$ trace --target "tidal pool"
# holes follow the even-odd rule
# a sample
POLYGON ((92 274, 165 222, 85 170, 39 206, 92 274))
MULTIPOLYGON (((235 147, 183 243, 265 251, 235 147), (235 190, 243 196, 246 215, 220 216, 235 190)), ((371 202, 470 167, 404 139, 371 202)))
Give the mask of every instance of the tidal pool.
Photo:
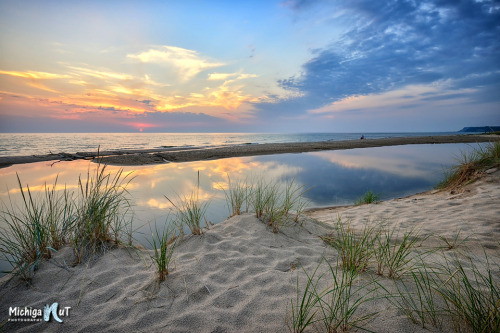
MULTIPOLYGON (((200 172, 199 199, 208 203, 206 219, 214 223, 222 222, 229 214, 223 189, 227 188, 227 176, 233 180, 244 179, 251 181, 260 178, 284 183, 292 179, 309 189, 305 194, 308 207, 329 206, 351 204, 368 190, 378 193, 382 200, 405 196, 432 189, 443 177, 444 171, 456 162, 457 158, 461 153, 469 151, 478 145, 454 144, 441 144, 439 145, 412 145, 315 152, 220 159, 216 160, 141 166, 107 166, 108 171, 114 173, 121 169, 132 178, 128 186, 133 214, 132 218, 136 241, 147 247, 151 223, 163 223, 173 205, 164 196, 171 198, 190 195, 197 185, 197 173, 200 172)), ((0 200, 3 207, 11 202, 19 206, 22 200, 16 174, 20 177, 23 187, 29 186, 30 191, 35 195, 44 193, 44 184, 53 185, 57 177, 57 190, 66 189, 77 192, 79 175, 85 179, 88 171, 92 174, 97 165, 88 161, 72 161, 70 162, 46 162, 16 165, 6 168, 0 169, 0 200)))

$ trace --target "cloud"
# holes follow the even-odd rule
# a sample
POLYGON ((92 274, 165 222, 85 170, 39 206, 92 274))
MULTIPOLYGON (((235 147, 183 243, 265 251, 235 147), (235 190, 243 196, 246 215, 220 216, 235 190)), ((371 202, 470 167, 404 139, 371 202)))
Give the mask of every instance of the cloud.
POLYGON ((117 73, 109 71, 103 70, 99 70, 88 67, 81 67, 68 65, 65 67, 69 68, 74 76, 87 76, 96 78, 101 79, 107 79, 120 80, 125 81, 134 79, 134 77, 130 75, 121 73, 117 73))
POLYGON ((71 78, 69 77, 71 76, 52 73, 43 72, 35 71, 8 71, 0 70, 0 74, 7 75, 15 77, 19 77, 23 78, 39 80, 56 79, 71 78))
MULTIPOLYGON (((470 95, 472 95, 477 91, 473 89, 449 90, 446 84, 427 85, 414 85, 377 94, 357 95, 352 95, 315 109, 308 110, 308 114, 334 114, 339 112, 365 110, 380 108, 389 108, 396 109, 412 107, 425 104, 426 102, 440 102, 441 104, 450 102, 459 103, 464 103, 470 95)), ((434 103, 434 106, 438 105, 434 103)))
POLYGON ((9 76, 18 79, 22 80, 27 86, 53 93, 58 93, 57 89, 50 88, 42 82, 46 80, 67 79, 72 77, 71 76, 37 71, 10 71, 0 70, 0 74, 9 76))
POLYGON ((236 73, 210 73, 208 76, 208 80, 226 80, 238 74, 236 73))
MULTIPOLYGON (((308 110, 344 102, 353 97, 382 94, 412 86, 439 85, 447 83, 442 98, 446 99, 466 89, 469 100, 485 99, 500 101, 500 95, 494 92, 500 88, 500 63, 498 59, 500 44, 498 33, 500 26, 500 11, 495 1, 450 1, 440 0, 424 2, 392 0, 381 3, 365 0, 336 2, 337 21, 349 23, 338 40, 326 47, 314 51, 311 59, 303 64, 301 74, 280 80, 280 87, 304 94, 296 102, 305 106, 288 109, 293 114, 302 114, 308 110)), ((331 2, 318 1, 288 1, 288 6, 294 10, 298 17, 312 13, 311 7, 331 6, 331 2)), ((265 104, 260 107, 264 113, 269 114, 280 106, 265 104)), ((281 103, 286 106, 290 104, 288 100, 281 103)))
MULTIPOLYGON (((59 113, 59 117, 88 112, 98 112, 109 111, 122 113, 124 117, 129 117, 133 114, 153 112, 189 112, 188 108, 204 108, 212 115, 220 118, 238 120, 248 117, 251 112, 251 107, 249 103, 256 103, 262 99, 246 92, 244 86, 235 82, 256 76, 240 72, 227 74, 232 79, 221 82, 214 80, 204 82, 207 86, 186 91, 178 90, 156 82, 147 74, 139 77, 106 69, 63 64, 67 74, 61 75, 37 72, 14 72, 13 80, 20 80, 25 85, 58 94, 54 96, 42 96, 38 94, 17 94, 24 100, 15 104, 35 104, 52 107, 54 111, 59 113), (26 79, 26 77, 56 77, 65 78, 70 85, 61 86, 66 90, 59 92, 43 85, 43 81, 36 79, 26 79)), ((9 96, 14 94, 9 92, 2 92, 9 96)))
POLYGON ((215 62, 211 62, 208 60, 204 59, 195 51, 173 46, 163 46, 155 48, 136 54, 129 54, 127 57, 143 63, 153 63, 173 68, 183 80, 189 80, 201 72, 208 69, 223 66, 225 63, 215 62))
POLYGON ((240 72, 236 72, 238 73, 211 73, 207 76, 209 81, 220 80, 226 80, 230 79, 239 80, 250 78, 254 78, 258 77, 258 75, 252 74, 247 74, 240 72))

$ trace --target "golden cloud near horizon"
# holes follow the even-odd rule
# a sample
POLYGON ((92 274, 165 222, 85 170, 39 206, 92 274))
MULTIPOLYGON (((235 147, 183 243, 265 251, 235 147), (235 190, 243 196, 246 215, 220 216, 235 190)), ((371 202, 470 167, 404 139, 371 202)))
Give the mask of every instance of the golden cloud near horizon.
MULTIPOLYGON (((30 71, 8 71, 0 70, 0 74, 6 75, 13 80, 20 80, 21 85, 37 89, 39 93, 30 91, 26 92, 21 89, 13 92, 6 91, 2 93, 25 101, 12 101, 13 104, 39 105, 51 108, 55 116, 59 112, 55 105, 65 106, 65 114, 70 113, 100 112, 104 109, 132 114, 141 114, 149 112, 181 112, 188 107, 210 107, 209 114, 216 117, 230 119, 238 119, 239 112, 229 114, 216 108, 235 111, 245 103, 257 102, 267 97, 253 96, 244 92, 245 86, 241 84, 233 84, 237 80, 256 77, 258 75, 238 73, 224 74, 226 78, 235 78, 231 80, 226 80, 221 84, 206 86, 200 91, 188 91, 184 93, 172 88, 170 94, 166 93, 165 88, 171 85, 154 81, 148 73, 140 77, 108 70, 80 67, 65 64, 66 74, 30 71), (57 87, 47 84, 45 80, 54 80, 59 78, 57 87)), ((241 113, 244 118, 248 116, 249 109, 245 108, 241 113)), ((215 82, 207 78, 206 82, 215 82)), ((204 66, 202 62, 198 69, 204 66)))

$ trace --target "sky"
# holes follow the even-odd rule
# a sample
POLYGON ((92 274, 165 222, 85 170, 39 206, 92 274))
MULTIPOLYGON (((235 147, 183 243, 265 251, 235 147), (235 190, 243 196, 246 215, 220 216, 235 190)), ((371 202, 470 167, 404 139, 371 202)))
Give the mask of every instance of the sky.
POLYGON ((0 132, 338 132, 412 132, 457 131, 463 127, 500 125, 500 1, 496 0, 349 0, 179 1, 19 1, 1 0, 0 5, 0 132))

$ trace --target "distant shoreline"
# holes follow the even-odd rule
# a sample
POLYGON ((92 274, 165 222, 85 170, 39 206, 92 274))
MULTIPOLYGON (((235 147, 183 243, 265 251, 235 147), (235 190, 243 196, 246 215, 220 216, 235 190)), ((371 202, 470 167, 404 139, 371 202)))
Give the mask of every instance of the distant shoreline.
POLYGON ((500 135, 458 135, 431 136, 411 137, 400 137, 373 139, 334 141, 254 144, 214 147, 192 147, 172 148, 129 150, 104 151, 100 152, 69 153, 23 156, 10 156, 0 157, 0 168, 18 164, 48 161, 67 161, 81 159, 93 160, 112 165, 138 165, 159 164, 173 162, 185 162, 205 160, 212 160, 224 158, 289 153, 296 153, 327 150, 339 150, 413 144, 474 143, 500 141, 500 135))

